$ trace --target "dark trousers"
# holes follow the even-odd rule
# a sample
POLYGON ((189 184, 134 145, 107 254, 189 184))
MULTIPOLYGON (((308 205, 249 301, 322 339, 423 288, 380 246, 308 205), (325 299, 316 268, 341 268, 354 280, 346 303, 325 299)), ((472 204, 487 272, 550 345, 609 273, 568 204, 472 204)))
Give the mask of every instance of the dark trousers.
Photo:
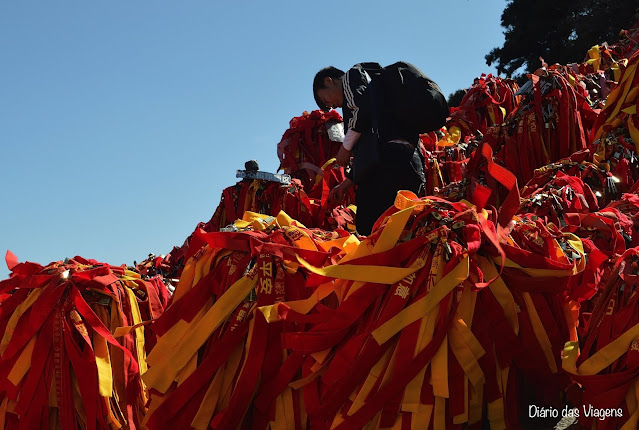
POLYGON ((398 191, 403 190, 410 190, 420 196, 425 182, 424 165, 418 150, 402 144, 394 143, 386 143, 379 146, 381 164, 371 173, 357 182, 356 203, 357 207, 356 220, 357 232, 362 235, 370 235, 373 226, 381 214, 393 205, 398 191))

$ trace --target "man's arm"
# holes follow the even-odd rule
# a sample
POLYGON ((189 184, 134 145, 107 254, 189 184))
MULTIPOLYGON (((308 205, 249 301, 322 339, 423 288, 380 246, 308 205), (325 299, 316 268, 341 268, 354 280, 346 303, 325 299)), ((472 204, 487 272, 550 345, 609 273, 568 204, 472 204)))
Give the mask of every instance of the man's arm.
POLYGON ((352 129, 349 129, 339 150, 336 156, 337 162, 342 166, 346 166, 349 164, 352 150, 357 141, 362 134, 357 132, 352 129))
POLYGON ((345 107, 350 110, 351 114, 346 125, 348 130, 353 130, 359 133, 366 131, 370 126, 370 100, 367 91, 370 78, 367 72, 361 66, 356 65, 345 74, 343 83, 344 99, 345 107))

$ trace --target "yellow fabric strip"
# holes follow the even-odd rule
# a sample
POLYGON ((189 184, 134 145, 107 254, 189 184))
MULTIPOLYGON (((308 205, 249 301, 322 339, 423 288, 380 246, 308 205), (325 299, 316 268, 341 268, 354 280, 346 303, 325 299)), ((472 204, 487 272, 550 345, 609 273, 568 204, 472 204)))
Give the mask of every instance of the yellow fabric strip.
POLYGON ((439 348, 433 357, 431 363, 431 383, 433 387, 433 392, 437 398, 449 398, 448 373, 448 336, 446 336, 439 348))
POLYGON ((289 387, 295 390, 298 390, 310 383, 316 379, 324 373, 328 368, 328 363, 320 366, 320 368, 309 375, 308 376, 289 383, 289 387))
MULTIPOLYGON (((248 222, 259 221, 266 221, 271 222, 277 218, 270 215, 262 214, 254 211, 246 210, 243 214, 241 219, 248 222)), ((255 189, 259 188, 259 184, 255 182, 251 185, 255 185, 255 189)), ((283 219, 287 219, 284 216, 283 219)), ((283 214, 288 216, 285 213, 283 214)))
POLYGON ((7 409, 8 401, 8 397, 5 396, 1 404, 0 405, 0 429, 4 430, 5 428, 7 409))
POLYGON ((411 428, 416 430, 421 429, 428 430, 433 410, 433 405, 429 405, 419 404, 418 412, 412 415, 411 428))
POLYGON ((491 124, 496 124, 496 120, 494 111, 493 106, 494 105, 488 105, 487 108, 491 122, 491 124))
POLYGON ((621 430, 634 430, 638 428, 639 416, 639 411, 635 411, 630 417, 626 423, 621 427, 621 430))
POLYGON ((506 367, 502 369, 500 369, 499 364, 496 364, 497 372, 497 380, 501 395, 504 397, 508 394, 507 391, 507 384, 509 372, 509 367, 506 367))
POLYGON ((579 341, 569 341, 565 343, 564 348, 562 352, 562 367, 564 371, 574 374, 578 374, 576 366, 576 362, 579 355, 579 341))
POLYGON ((469 388, 469 381, 467 377, 464 377, 464 411, 463 413, 453 417, 453 424, 462 424, 468 422, 469 416, 469 394, 468 396, 469 388))
POLYGON ((305 408, 305 404, 303 396, 303 392, 300 390, 293 393, 298 396, 299 413, 301 424, 301 429, 303 430, 307 430, 307 426, 308 416, 307 412, 305 408))
POLYGON ((141 374, 147 370, 145 346, 144 327, 138 324, 142 323, 142 319, 136 297, 134 293, 130 288, 126 288, 130 303, 131 315, 133 320, 134 326, 138 326, 134 330, 135 334, 137 358, 140 371, 141 374))
MULTIPOLYGON (((625 70, 623 74, 623 78, 611 92, 607 98, 603 111, 610 110, 614 106, 616 101, 618 105, 621 105, 626 95, 633 80, 637 65, 634 64, 625 70)), ((613 114, 609 118, 615 117, 618 110, 613 114)))
POLYGON ((490 424, 490 430, 506 430, 504 408, 503 401, 502 397, 492 402, 488 403, 488 417, 490 424))
POLYGON ((569 340, 574 341, 578 340, 577 328, 579 324, 579 305, 576 301, 572 301, 563 305, 564 314, 570 334, 569 340))
POLYGON ((285 229, 286 235, 292 237, 300 237, 293 242, 297 248, 315 251, 317 251, 317 247, 315 241, 311 239, 311 238, 306 231, 300 228, 294 226, 290 226, 285 229), (293 232, 297 232, 299 234, 291 233, 293 232))
POLYGON ((472 317, 474 313, 474 306, 476 301, 476 297, 477 293, 471 291, 471 287, 469 282, 465 282, 461 296, 459 299, 459 303, 457 311, 457 315, 462 319, 467 326, 472 325, 472 317))
POLYGON ((441 301, 446 296, 458 285, 468 278, 469 274, 469 259, 467 256, 445 276, 422 298, 418 300, 400 312, 373 332, 373 336, 380 345, 384 343, 405 327, 426 315, 434 309, 441 301))
POLYGON ((188 362, 178 373, 175 378, 178 386, 180 386, 197 368, 198 355, 197 353, 192 356, 188 362))
POLYGON ((134 331, 136 329, 150 324, 155 320, 148 320, 138 324, 130 326, 125 326, 117 327, 113 333, 113 337, 121 337, 130 333, 134 331))
POLYGON ((164 349, 165 357, 141 376, 147 385, 163 393, 168 389, 180 369, 182 369, 208 338, 230 314, 247 296, 253 288, 257 280, 257 276, 251 277, 245 276, 236 282, 217 300, 200 321, 190 328, 188 335, 177 343, 169 350, 164 349))
POLYGON ((468 411, 468 423, 472 425, 478 422, 482 419, 483 413, 483 385, 477 389, 471 386, 470 389, 470 397, 468 411))
POLYGON ((168 350, 169 352, 174 346, 185 338, 192 327, 198 324, 211 308, 214 302, 213 297, 209 297, 197 313, 190 322, 180 319, 163 335, 158 337, 157 343, 148 356, 146 360, 149 366, 155 365, 156 362, 164 359, 168 350))
POLYGON ((367 256, 372 254, 372 250, 374 246, 371 240, 365 240, 358 243, 356 247, 346 254, 337 264, 345 264, 350 261, 362 257, 367 256))
MULTIPOLYGON (((639 93, 639 87, 634 86, 630 89, 627 94, 623 104, 625 105, 633 103, 637 97, 639 93)), ((636 105, 634 107, 636 110, 636 105)), ((632 108, 633 107, 629 108, 632 109, 632 108)))
POLYGON ((415 210, 420 211, 429 206, 432 205, 432 200, 426 199, 420 200, 416 194, 410 191, 406 190, 400 190, 397 194, 394 204, 395 207, 401 210, 412 208, 415 210))
POLYGON ((530 293, 524 292, 522 294, 530 319, 533 330, 540 345, 552 373, 557 373, 558 370, 555 358, 552 351, 552 346, 541 320, 534 306, 530 293))
POLYGON ((304 228, 306 227, 292 218, 287 214, 283 211, 281 211, 277 214, 276 219, 278 224, 282 227, 294 225, 304 228))
MULTIPOLYGON (((615 118, 619 111, 628 92, 631 85, 637 68, 637 64, 633 64, 624 71, 622 80, 607 97, 606 104, 603 109, 602 113, 614 109, 608 118, 615 118)), ((605 123, 596 132, 593 140, 599 139, 603 133, 605 123)))
POLYGON ((99 394, 104 397, 112 397, 113 393, 113 374, 107 340, 101 336, 96 332, 94 332, 92 338, 98 376, 99 394))
POLYGON ((282 320, 281 319, 278 314, 277 307, 284 304, 291 309, 302 314, 307 314, 322 300, 335 291, 333 281, 319 285, 314 291, 311 296, 306 299, 280 303, 259 307, 258 309, 269 323, 282 320))
POLYGON ((344 421, 344 417, 342 417, 342 414, 338 412, 335 416, 331 425, 330 430, 333 430, 340 424, 344 421))
POLYGON ((32 356, 37 337, 37 335, 33 335, 29 340, 29 341, 23 349, 20 355, 9 374, 7 378, 13 385, 17 387, 20 382, 29 370, 31 366, 32 356))
POLYGON ((145 415, 142 421, 142 425, 144 429, 148 428, 147 424, 150 418, 156 410, 158 410, 165 400, 169 398, 168 396, 156 396, 152 395, 148 410, 147 410, 145 415))
MULTIPOLYGON (((402 402, 402 410, 419 413, 420 407, 421 390, 424 382, 427 365, 419 372, 417 376, 410 381, 406 388, 404 398, 402 402)), ((414 351, 414 356, 421 352, 432 339, 434 332, 435 323, 439 313, 439 309, 435 308, 432 312, 421 318, 420 329, 414 351)), ((431 288, 442 279, 444 266, 443 249, 441 243, 436 249, 432 258, 431 266, 429 269, 428 283, 427 288, 431 288)))
POLYGON ((334 247, 340 248, 345 254, 349 254, 355 249, 356 249, 360 242, 355 235, 350 235, 350 236, 343 238, 333 240, 324 242, 318 242, 319 249, 325 252, 329 250, 334 247))
POLYGON ((220 394, 223 376, 223 371, 218 369, 204 397, 196 414, 191 423, 191 427, 197 430, 207 430, 214 413, 220 394))
POLYGON ((515 299, 497 271, 493 263, 492 263, 485 258, 477 256, 477 261, 479 261, 479 267, 486 278, 491 279, 495 278, 488 287, 504 310, 504 313, 515 334, 519 334, 519 318, 517 314, 517 304, 515 303, 515 299))
MULTIPOLYGON (((250 340, 247 340, 246 346, 242 345, 238 346, 230 356, 224 368, 222 384, 222 388, 220 391, 220 397, 218 401, 218 406, 216 409, 216 413, 227 407, 230 401, 232 391, 232 387, 237 371, 240 366, 242 355, 245 350, 248 351, 248 346, 250 346, 250 340)), ((254 318, 249 323, 249 332, 248 334, 252 336, 252 332, 254 323, 254 318)))
POLYGON ((192 284, 192 288, 205 276, 210 272, 212 263, 215 258, 219 248, 211 248, 208 244, 203 248, 206 250, 204 255, 201 257, 196 265, 196 272, 192 284))
MULTIPOLYGON (((527 274, 532 277, 562 277, 571 276, 577 273, 575 270, 566 270, 544 269, 534 269, 523 267, 512 261, 507 258, 503 267, 509 267, 516 268, 527 274)), ((494 261, 497 265, 501 265, 501 257, 496 257, 494 261)))
POLYGON ((453 324, 452 329, 456 337, 459 336, 460 341, 466 346, 473 355, 474 358, 478 359, 482 357, 485 353, 485 351, 470 329, 462 319, 459 319, 453 324))
POLYGON ((0 355, 3 355, 13 335, 19 319, 36 301, 44 289, 45 288, 38 288, 29 293, 26 299, 16 307, 8 322, 0 344, 0 355))
POLYGON ((467 376, 473 386, 477 387, 485 382, 484 374, 477 360, 484 354, 483 349, 465 325, 461 319, 454 323, 449 333, 449 340, 452 352, 467 376), (470 334, 476 343, 473 348, 478 349, 478 351, 473 351, 466 343, 464 338, 470 334), (480 353, 478 358, 476 352, 480 353))
POLYGON ((434 427, 433 425, 434 430, 446 430, 446 411, 445 409, 446 399, 436 396, 434 404, 434 427))
POLYGON ((181 275, 175 290, 172 301, 175 303, 181 299, 187 291, 191 288, 193 284, 193 280, 195 273, 195 268, 196 260, 192 256, 185 264, 184 268, 181 275))
POLYGON ((283 407, 286 422, 286 426, 287 430, 295 430, 295 416, 293 400, 293 393, 290 387, 286 387, 281 395, 284 408, 283 407))
MULTIPOLYGON (((421 369, 417 376, 410 381, 406 388, 404 397, 402 403, 402 410, 408 412, 419 413, 421 402, 421 392, 423 385, 425 382, 425 375, 428 365, 421 369)), ((434 333, 434 329, 438 314, 438 309, 435 310, 422 319, 416 347, 415 354, 422 350, 432 339, 434 333)))
POLYGON ((395 246, 401 235, 407 222, 413 211, 412 207, 401 210, 390 217, 373 248, 373 254, 387 251, 391 249, 395 246))
POLYGON ((639 338, 639 323, 625 332, 619 337, 598 351, 580 365, 578 369, 575 369, 576 361, 579 354, 578 344, 574 342, 567 342, 564 348, 564 359, 562 364, 564 369, 570 373, 582 375, 593 375, 597 374, 610 365, 620 357, 627 352, 632 341, 639 338))
POLYGON ((284 410, 284 406, 281 395, 275 399, 275 406, 274 421, 270 421, 270 426, 271 430, 287 430, 286 419, 284 410))
POLYGON ((637 112, 637 105, 633 105, 629 107, 621 110, 623 111, 621 112, 625 113, 629 115, 635 115, 637 112))
POLYGON ((391 215, 384 226, 382 231, 379 235, 378 240, 373 244, 371 240, 367 240, 358 243, 356 248, 348 252, 337 265, 343 265, 352 260, 390 249, 395 245, 406 223, 410 216, 412 209, 402 210, 391 215))
POLYGON ((348 412, 348 416, 352 415, 360 409, 365 403, 367 398, 376 382, 388 366, 392 351, 392 348, 389 348, 376 364, 372 367, 370 372, 359 391, 348 412))
POLYGON ((319 268, 312 266, 304 260, 298 254, 297 258, 301 265, 311 272, 325 277, 383 284, 393 284, 399 281, 418 270, 418 267, 399 268, 395 267, 367 265, 335 265, 319 268))
POLYGON ((148 366, 154 366, 157 362, 165 359, 167 351, 171 349, 175 343, 183 339, 185 335, 193 324, 195 324, 203 318, 207 311, 212 305, 213 300, 209 298, 202 308, 196 315, 190 323, 180 319, 163 335, 158 337, 156 345, 149 354, 146 361, 148 366))
POLYGON ((637 385, 639 382, 637 379, 633 385, 630 388, 627 393, 625 399, 628 411, 632 416, 638 408, 637 395, 636 389, 637 391, 637 385))
POLYGON ((316 361, 315 365, 310 369, 313 371, 318 371, 322 366, 325 360, 332 351, 331 349, 326 350, 311 354, 311 355, 316 361))

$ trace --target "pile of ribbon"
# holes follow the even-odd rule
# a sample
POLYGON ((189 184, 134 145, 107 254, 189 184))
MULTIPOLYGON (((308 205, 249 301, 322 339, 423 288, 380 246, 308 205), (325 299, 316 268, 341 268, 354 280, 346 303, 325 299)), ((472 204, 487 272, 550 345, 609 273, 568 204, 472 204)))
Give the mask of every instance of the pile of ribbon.
POLYGON ((631 248, 626 251, 617 262, 613 272, 605 283, 600 297, 585 328, 585 334, 578 340, 566 343, 562 356, 562 367, 579 385, 567 391, 581 423, 585 428, 630 430, 637 428, 639 421, 639 316, 637 283, 639 283, 639 248, 631 248))
POLYGON ((29 262, 19 263, 13 254, 7 253, 7 262, 11 272, 10 278, 0 282, 0 334, 0 429, 76 429, 139 428, 146 413, 147 391, 140 375, 146 371, 146 355, 155 344, 155 334, 142 325, 160 316, 169 300, 169 294, 159 278, 144 280, 136 272, 79 257, 63 262, 55 262, 45 266, 29 262))
POLYGON ((541 404, 557 404, 569 379, 560 373, 560 353, 566 341, 576 340, 576 316, 573 303, 568 298, 587 262, 579 238, 544 226, 543 222, 522 218, 500 225, 495 212, 479 211, 473 205, 399 193, 397 203, 381 218, 372 235, 360 242, 354 235, 306 228, 282 213, 276 218, 247 213, 234 233, 197 231, 189 249, 189 257, 170 308, 150 326, 160 339, 148 358, 149 370, 143 377, 150 390, 150 407, 145 424, 151 429, 169 426, 180 428, 225 428, 251 424, 255 428, 372 428, 398 426, 405 428, 458 428, 465 423, 479 429, 485 419, 495 428, 516 428, 531 399, 541 404))

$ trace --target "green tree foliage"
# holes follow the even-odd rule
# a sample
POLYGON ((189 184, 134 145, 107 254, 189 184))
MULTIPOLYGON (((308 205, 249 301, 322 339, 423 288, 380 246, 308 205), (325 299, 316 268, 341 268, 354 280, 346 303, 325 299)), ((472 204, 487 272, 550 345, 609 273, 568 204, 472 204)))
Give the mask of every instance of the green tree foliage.
POLYGON ((456 107, 460 105, 461 101, 466 93, 467 91, 464 89, 458 89, 458 90, 448 96, 447 103, 449 107, 456 107))
POLYGON ((509 0, 501 18, 501 24, 505 29, 505 41, 503 46, 492 49, 485 57, 488 65, 495 63, 499 74, 511 77, 523 66, 526 72, 532 72, 541 66, 540 56, 549 64, 559 63, 564 64, 581 62, 591 47, 604 42, 615 43, 621 30, 631 28, 636 22, 639 16, 639 1, 632 0, 509 0))

